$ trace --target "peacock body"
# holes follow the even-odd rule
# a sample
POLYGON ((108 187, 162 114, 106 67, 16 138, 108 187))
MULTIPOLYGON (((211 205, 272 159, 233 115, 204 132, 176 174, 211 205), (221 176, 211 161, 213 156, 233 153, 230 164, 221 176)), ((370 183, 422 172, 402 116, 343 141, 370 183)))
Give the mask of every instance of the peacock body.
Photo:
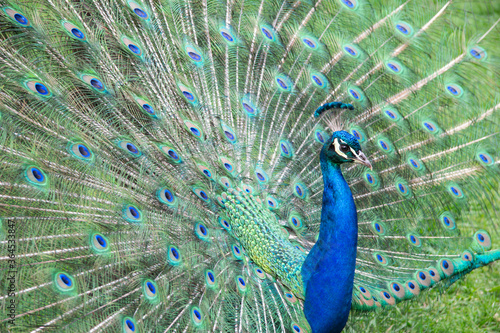
POLYGON ((0 29, 0 129, 0 229, 2 285, 0 299, 7 315, 1 322, 2 331, 121 332, 341 332, 350 314, 386 308, 416 297, 425 289, 449 285, 473 270, 500 259, 500 250, 492 250, 490 233, 477 227, 476 214, 486 217, 493 231, 498 225, 500 119, 498 115, 500 10, 496 4, 479 1, 295 1, 23 0, 1 2, 0 29))

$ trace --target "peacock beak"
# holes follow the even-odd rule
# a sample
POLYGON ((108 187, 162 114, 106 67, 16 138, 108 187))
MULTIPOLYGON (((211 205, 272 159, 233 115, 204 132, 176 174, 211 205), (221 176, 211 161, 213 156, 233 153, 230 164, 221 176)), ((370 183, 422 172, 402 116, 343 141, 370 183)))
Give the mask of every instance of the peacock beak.
POLYGON ((364 153, 360 150, 356 155, 355 153, 355 158, 352 160, 354 163, 361 164, 373 170, 373 168, 371 164, 368 160, 364 153))

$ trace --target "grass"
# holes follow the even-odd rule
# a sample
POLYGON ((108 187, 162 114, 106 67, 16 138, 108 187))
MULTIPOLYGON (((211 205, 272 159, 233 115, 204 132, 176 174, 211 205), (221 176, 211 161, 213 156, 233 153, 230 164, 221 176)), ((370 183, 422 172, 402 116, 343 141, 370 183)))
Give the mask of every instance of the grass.
MULTIPOLYGON (((371 332, 440 332, 453 333, 472 332, 476 333, 491 332, 500 333, 500 262, 496 262, 475 270, 445 290, 441 290, 437 287, 423 293, 414 300, 401 303, 390 309, 351 316, 344 332, 348 333, 371 332)), ((464 221, 474 221, 474 226, 469 225, 461 228, 463 232, 471 234, 480 228, 490 231, 494 249, 500 248, 500 233, 495 231, 495 227, 500 225, 498 220, 487 216, 477 208, 474 212, 468 214, 464 221)), ((500 202, 497 197, 493 202, 500 202)))
POLYGON ((345 330, 346 333, 373 332, 445 332, 449 333, 470 332, 500 332, 500 263, 497 262, 491 265, 475 270, 463 279, 459 281, 443 292, 436 288, 423 293, 415 300, 402 303, 391 309, 369 313, 365 315, 352 317, 345 330))

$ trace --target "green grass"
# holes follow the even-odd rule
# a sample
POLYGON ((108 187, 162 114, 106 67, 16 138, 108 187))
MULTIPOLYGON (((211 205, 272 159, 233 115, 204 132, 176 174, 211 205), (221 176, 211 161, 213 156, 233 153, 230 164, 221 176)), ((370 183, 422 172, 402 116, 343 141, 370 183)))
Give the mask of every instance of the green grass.
POLYGON ((470 332, 480 333, 485 332, 500 332, 500 263, 497 262, 488 266, 475 270, 443 292, 437 288, 423 293, 417 299, 399 304, 393 308, 365 314, 353 316, 350 320, 345 330, 346 333, 361 332, 445 332, 449 333, 470 332))
MULTIPOLYGON (((401 303, 392 308, 369 313, 351 315, 350 319, 344 332, 348 333, 373 332, 440 332, 451 333, 472 332, 476 333, 491 332, 500 333, 500 262, 496 262, 475 270, 445 290, 439 287, 423 292, 416 299, 401 303)), ((463 216, 463 221, 474 221, 470 224, 462 224, 461 231, 465 234, 470 234, 479 229, 484 229, 490 231, 494 249, 500 248, 500 233, 497 228, 500 222, 496 217, 489 216, 476 206, 474 211, 463 216)), ((488 208, 495 212, 495 207, 488 203, 488 208)), ((495 197, 490 203, 499 203, 500 201, 495 197)), ((487 198, 480 198, 484 203, 487 198)))

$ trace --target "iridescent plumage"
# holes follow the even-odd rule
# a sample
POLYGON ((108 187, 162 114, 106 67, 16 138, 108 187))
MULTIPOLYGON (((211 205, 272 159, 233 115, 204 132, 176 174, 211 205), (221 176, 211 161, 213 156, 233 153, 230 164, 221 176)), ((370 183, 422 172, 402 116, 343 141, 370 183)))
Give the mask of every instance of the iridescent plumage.
POLYGON ((16 296, 14 316, 0 322, 0 331, 41 331, 49 329, 72 332, 122 331, 299 332, 341 331, 350 313, 353 322, 358 312, 393 306, 436 286, 446 287, 472 270, 500 258, 489 234, 498 228, 500 133, 498 94, 499 74, 498 9, 483 1, 318 0, 312 1, 52 0, 6 0, 0 4, 0 236, 2 277, 13 273, 14 284, 2 278, 0 298, 4 309, 16 296))

